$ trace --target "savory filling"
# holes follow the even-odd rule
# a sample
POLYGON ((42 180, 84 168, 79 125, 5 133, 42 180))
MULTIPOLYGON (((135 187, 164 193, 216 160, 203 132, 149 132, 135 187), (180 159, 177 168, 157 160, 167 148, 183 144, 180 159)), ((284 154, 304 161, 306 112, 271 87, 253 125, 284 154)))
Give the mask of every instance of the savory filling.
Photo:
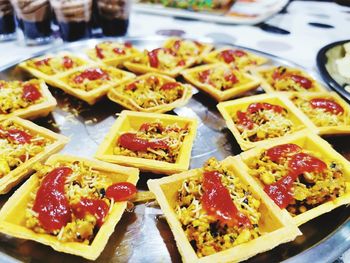
POLYGON ((119 136, 117 144, 114 148, 114 154, 148 159, 168 162, 172 164, 176 162, 185 137, 189 134, 189 127, 186 125, 185 127, 181 127, 176 123, 170 125, 166 125, 159 120, 149 123, 143 123, 137 132, 133 133, 124 133, 119 136))
POLYGON ((198 256, 203 257, 231 248, 239 244, 247 242, 260 236, 259 222, 261 215, 259 211, 260 201, 253 196, 246 185, 241 182, 240 178, 224 167, 213 158, 208 160, 199 176, 192 177, 184 181, 177 193, 175 212, 190 243, 198 256))
POLYGON ((85 64, 84 60, 80 59, 81 58, 65 55, 64 56, 46 57, 47 58, 36 59, 30 60, 26 62, 28 66, 37 70, 47 75, 53 75, 59 73, 65 72, 74 68, 81 66, 85 64))
POLYGON ((37 173, 40 179, 39 187, 32 194, 26 210, 26 227, 37 233, 49 234, 57 237, 57 239, 63 242, 81 242, 85 244, 91 244, 98 231, 105 221, 112 209, 114 202, 129 200, 136 192, 136 187, 128 182, 117 183, 113 184, 111 177, 98 171, 93 169, 82 162, 77 161, 73 163, 66 163, 56 164, 55 167, 47 166, 40 166, 37 173))
POLYGON ((243 50, 237 49, 227 49, 221 51, 217 53, 215 58, 219 61, 224 63, 229 64, 233 63, 237 68, 243 68, 249 66, 253 66, 259 64, 258 58, 253 55, 250 54, 243 50))
POLYGON ((195 73, 196 74, 195 78, 201 83, 209 85, 214 88, 221 91, 224 91, 249 82, 249 80, 245 78, 244 77, 239 71, 235 70, 233 70, 224 66, 216 66, 215 68, 211 68, 206 70, 195 73))
POLYGON ((40 86, 41 82, 35 79, 24 82, 18 81, 8 81, 0 80, 0 114, 8 114, 13 112, 19 109, 23 109, 35 104, 41 103, 44 99, 42 95, 40 86))
POLYGON ((312 91, 316 89, 314 81, 310 78, 308 76, 304 76, 299 70, 292 69, 285 67, 281 66, 277 67, 270 71, 262 73, 262 77, 277 91, 312 91))
POLYGON ((205 45, 197 41, 178 39, 173 39, 169 41, 168 40, 165 46, 164 44, 164 48, 169 49, 175 54, 178 56, 186 59, 187 58, 200 56, 206 47, 205 45))
POLYGON ((258 156, 252 159, 247 163, 250 169, 250 173, 260 181, 264 186, 265 192, 282 208, 286 208, 292 216, 298 215, 326 202, 331 201, 344 194, 350 187, 349 183, 345 181, 343 166, 335 160, 323 158, 319 159, 322 154, 304 149, 295 144, 282 144, 264 151, 258 156))
POLYGON ((134 48, 133 48, 132 44, 128 42, 124 43, 112 42, 107 41, 97 44, 94 49, 94 52, 91 52, 91 56, 92 58, 96 58, 101 60, 124 57, 132 55, 136 53, 138 51, 134 48))
POLYGON ((44 137, 39 135, 32 132, 20 126, 15 124, 9 120, 5 120, 0 123, 0 178, 5 176, 12 171, 27 161, 31 158, 44 151, 46 146, 52 142, 44 137))
POLYGON ((102 68, 99 67, 95 68, 90 68, 83 70, 78 71, 71 74, 63 79, 64 82, 68 84, 71 88, 83 90, 87 92, 101 87, 107 83, 105 82, 119 81, 125 77, 124 73, 120 71, 116 71, 111 68, 104 67, 102 68))
POLYGON ((343 107, 331 98, 314 98, 310 100, 301 97, 296 95, 291 98, 294 104, 306 114, 312 121, 315 125, 320 127, 331 126, 346 126, 350 125, 350 118, 349 113, 344 111, 343 107))
POLYGON ((290 120, 288 111, 284 108, 280 106, 267 103, 258 103, 260 102, 250 104, 245 112, 241 111, 237 111, 235 116, 233 116, 233 120, 243 139, 251 142, 255 142, 267 139, 272 138, 280 137, 292 132, 297 129, 293 122, 290 120))
POLYGON ((181 83, 167 80, 154 75, 150 75, 146 77, 141 77, 134 81, 126 85, 122 85, 116 88, 116 91, 131 100, 139 106, 143 108, 150 108, 158 106, 163 105, 169 104, 183 97, 186 92, 184 87, 181 83))

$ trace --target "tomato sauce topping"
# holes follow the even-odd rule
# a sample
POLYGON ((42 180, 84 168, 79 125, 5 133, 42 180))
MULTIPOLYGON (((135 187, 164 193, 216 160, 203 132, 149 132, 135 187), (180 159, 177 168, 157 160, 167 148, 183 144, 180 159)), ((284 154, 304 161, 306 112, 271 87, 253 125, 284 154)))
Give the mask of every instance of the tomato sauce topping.
POLYGON ((229 192, 226 188, 222 183, 218 171, 212 171, 210 172, 204 172, 203 177, 203 184, 204 192, 201 200, 203 207, 209 215, 214 216, 216 219, 229 226, 252 226, 249 218, 239 211, 232 200, 229 192))
POLYGON ((239 124, 249 129, 249 130, 253 129, 254 125, 254 123, 248 116, 246 112, 238 111, 237 110, 236 116, 237 114, 237 118, 238 124, 239 124))
POLYGON ((94 68, 90 69, 87 69, 78 75, 74 77, 74 82, 79 84, 84 82, 85 79, 92 81, 100 79, 109 80, 109 76, 106 72, 99 68, 94 68))
POLYGON ((126 201, 131 199, 137 192, 136 186, 128 182, 119 182, 121 183, 116 183, 108 187, 106 191, 106 197, 110 199, 112 199, 112 198, 117 202, 122 201, 126 201))
POLYGON ((344 111, 343 107, 336 102, 332 100, 328 99, 319 98, 315 98, 310 101, 311 108, 319 108, 323 109, 327 112, 338 115, 339 114, 343 114, 344 112, 344 111))
POLYGON ((234 84, 238 82, 238 78, 232 73, 228 73, 230 74, 225 74, 224 79, 225 77, 225 80, 234 84))
POLYGON ((168 149, 169 147, 166 141, 164 140, 156 140, 148 141, 148 140, 137 137, 137 135, 133 133, 124 133, 119 137, 118 142, 121 146, 132 151, 147 151, 148 148, 155 149, 168 149))
POLYGON ((315 172, 320 172, 324 171, 327 167, 327 165, 321 160, 313 156, 306 153, 301 152, 296 154, 292 156, 288 163, 288 165, 290 169, 290 174, 294 174, 297 176, 305 172, 310 172, 308 173, 315 172))
POLYGON ((301 86, 306 89, 310 89, 312 86, 312 81, 305 77, 299 75, 293 74, 291 74, 290 77, 293 81, 297 83, 301 86))
POLYGON ((41 66, 46 65, 44 66, 49 66, 49 61, 52 59, 50 58, 44 58, 46 59, 39 60, 34 62, 35 65, 40 67, 41 66))
POLYGON ((42 96, 42 95, 36 85, 30 84, 25 84, 23 87, 23 89, 22 98, 29 101, 35 101, 41 98, 42 96))
POLYGON ((174 43, 173 48, 177 51, 178 51, 181 45, 182 41, 180 40, 176 40, 174 43))
MULTIPOLYGON (((151 126, 151 124, 149 123, 144 123, 140 126, 139 131, 143 131, 144 132, 148 130, 149 130, 149 129, 151 126)), ((164 127, 159 123, 157 123, 156 127, 159 132, 160 132, 164 131, 164 127)), ((152 124, 153 128, 154 126, 152 124)))
POLYGON ((281 208, 285 208, 290 204, 293 199, 292 186, 296 178, 290 175, 286 175, 276 182, 271 184, 264 187, 264 190, 271 199, 281 208))
POLYGON ((164 83, 160 88, 160 90, 165 90, 163 91, 170 90, 171 90, 179 86, 180 86, 180 84, 176 82, 166 82, 168 83, 164 83))
POLYGON ((71 215, 69 203, 64 193, 64 186, 66 178, 72 173, 72 169, 65 167, 58 167, 46 175, 41 184, 37 192, 36 197, 34 202, 33 211, 37 212, 39 221, 43 228, 49 231, 59 230, 68 223, 71 219, 71 215))
POLYGON ((208 77, 209 77, 211 72, 210 69, 208 69, 203 71, 202 71, 198 73, 198 77, 201 83, 206 83, 208 81, 208 77))
POLYGON ((266 154, 270 159, 270 160, 274 162, 278 162, 281 159, 289 155, 293 155, 293 154, 301 152, 302 148, 295 144, 281 144, 283 145, 278 145, 266 150, 266 154))
POLYGON ((133 46, 131 42, 125 42, 124 45, 126 48, 132 48, 133 46))
POLYGON ((103 53, 102 47, 101 49, 98 45, 95 46, 96 56, 100 59, 104 59, 105 57, 103 53))
POLYGON ((104 219, 108 213, 109 209, 109 207, 105 201, 97 199, 91 199, 83 197, 78 204, 73 204, 71 208, 74 214, 78 219, 82 219, 88 214, 95 216, 97 220, 96 222, 98 227, 101 227, 104 221, 104 219))
POLYGON ((241 50, 225 50, 220 52, 220 56, 222 57, 225 62, 226 63, 230 63, 235 61, 235 57, 241 57, 247 55, 247 53, 245 51, 241 50))
POLYGON ((8 139, 19 144, 23 144, 30 143, 32 138, 32 135, 29 134, 24 131, 13 128, 14 129, 9 129, 6 134, 8 139))
POLYGON ((148 59, 151 67, 156 68, 160 67, 159 66, 158 53, 160 50, 160 48, 156 49, 155 49, 149 52, 148 53, 148 59))
POLYGON ((131 82, 133 83, 129 83, 129 84, 125 86, 125 90, 129 90, 134 91, 137 89, 137 85, 136 84, 138 83, 135 82, 131 82))
POLYGON ((68 69, 72 68, 74 63, 73 62, 73 61, 70 57, 66 56, 64 56, 63 59, 63 66, 67 69, 68 69))
POLYGON ((120 48, 115 48, 114 47, 113 52, 119 55, 125 55, 126 54, 125 50, 124 50, 120 48))
POLYGON ((262 110, 271 110, 277 113, 282 113, 284 110, 284 108, 278 105, 275 105, 267 103, 253 103, 249 105, 247 111, 252 114, 262 110))
POLYGON ((185 60, 181 60, 177 63, 178 64, 176 65, 181 67, 186 65, 186 61, 185 60))

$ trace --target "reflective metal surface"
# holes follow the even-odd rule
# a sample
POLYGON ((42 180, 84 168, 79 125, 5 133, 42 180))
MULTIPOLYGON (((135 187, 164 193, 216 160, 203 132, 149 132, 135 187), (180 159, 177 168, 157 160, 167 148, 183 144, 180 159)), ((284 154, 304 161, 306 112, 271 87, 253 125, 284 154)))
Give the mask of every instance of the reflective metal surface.
MULTIPOLYGON (((153 202, 145 204, 137 204, 132 211, 126 211, 97 262, 181 262, 181 257, 178 252, 174 239, 169 227, 160 210, 153 202)), ((63 134, 71 138, 70 142, 62 152, 87 157, 92 157, 122 108, 105 98, 92 107, 56 89, 50 88, 58 101, 59 105, 52 114, 35 122, 52 130, 63 134)), ((289 243, 280 246, 272 250, 254 257, 246 262, 277 262, 285 260, 289 262, 311 262, 315 261, 331 262, 335 259, 350 246, 350 224, 349 220, 350 208, 343 206, 329 213, 319 217, 305 224, 300 228, 304 235, 289 243)), ((234 138, 225 125, 224 121, 216 109, 216 102, 204 93, 197 92, 186 106, 174 110, 171 114, 194 117, 200 120, 197 136, 192 153, 191 168, 201 167, 204 161, 213 155, 220 160, 228 156, 240 153, 240 149, 234 138)), ((35 242, 18 239, 0 235, 0 262, 16 262, 20 261, 31 262, 87 262, 82 258, 57 252, 50 248, 35 242)), ((80 55, 88 47, 93 47, 99 40, 89 40, 66 45, 40 53, 68 50, 80 55)), ((15 67, 19 60, 0 69, 0 79, 27 79, 31 77, 15 67)), ((350 136, 325 138, 339 151, 350 160, 350 136)), ((164 39, 160 38, 146 38, 140 39, 128 38, 134 45, 142 49, 158 47, 164 39)), ((161 176, 148 173, 141 173, 138 189, 147 190, 146 182, 150 178, 157 178, 161 176)), ((258 51, 253 51, 270 58, 272 64, 280 64, 292 66, 299 66, 290 62, 258 51)), ((14 191, 0 198, 0 206, 4 203, 14 191)), ((224 44, 215 43, 218 48, 224 44)))

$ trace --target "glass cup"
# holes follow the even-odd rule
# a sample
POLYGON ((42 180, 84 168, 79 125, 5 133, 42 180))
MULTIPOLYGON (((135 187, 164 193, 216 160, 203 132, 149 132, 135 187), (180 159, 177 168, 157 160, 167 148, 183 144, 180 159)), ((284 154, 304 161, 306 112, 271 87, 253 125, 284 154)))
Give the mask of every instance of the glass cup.
POLYGON ((98 14, 100 25, 105 36, 122 36, 126 34, 128 28, 129 22, 129 16, 130 12, 131 0, 97 0, 98 14))
POLYGON ((15 33, 16 29, 15 20, 13 12, 13 9, 9 0, 0 0, 0 41, 4 41, 11 40, 15 39, 16 35, 15 33))
POLYGON ((90 22, 91 18, 92 10, 92 0, 50 0, 51 5, 55 13, 60 30, 61 37, 65 41, 75 41, 80 39, 89 38, 91 34, 90 22))
POLYGON ((50 6, 48 0, 10 0, 11 3, 15 10, 16 15, 18 20, 18 25, 21 30, 20 37, 21 39, 23 37, 25 44, 30 45, 36 45, 49 43, 53 40, 51 26, 51 11, 50 6))

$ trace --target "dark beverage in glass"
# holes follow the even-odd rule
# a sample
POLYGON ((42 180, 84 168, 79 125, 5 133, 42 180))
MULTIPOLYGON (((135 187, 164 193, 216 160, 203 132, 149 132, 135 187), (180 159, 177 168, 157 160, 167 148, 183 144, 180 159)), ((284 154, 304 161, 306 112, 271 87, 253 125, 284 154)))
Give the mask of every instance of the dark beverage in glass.
POLYGON ((91 18, 92 8, 92 0, 50 0, 51 5, 55 13, 60 30, 61 37, 65 41, 75 41, 80 39, 89 38, 91 34, 90 22, 91 18))
POLYGON ((13 9, 9 0, 0 0, 0 41, 4 41, 14 39, 15 37, 15 32, 16 28, 14 16, 13 11, 13 9))
POLYGON ((103 33, 106 36, 122 36, 126 34, 128 29, 130 8, 131 4, 131 0, 97 0, 98 16, 103 33))
POLYGON ((19 27, 23 33, 25 43, 29 45, 45 44, 52 41, 51 18, 51 11, 50 6, 48 0, 11 0, 12 5, 14 8, 17 16, 18 22, 19 27))

